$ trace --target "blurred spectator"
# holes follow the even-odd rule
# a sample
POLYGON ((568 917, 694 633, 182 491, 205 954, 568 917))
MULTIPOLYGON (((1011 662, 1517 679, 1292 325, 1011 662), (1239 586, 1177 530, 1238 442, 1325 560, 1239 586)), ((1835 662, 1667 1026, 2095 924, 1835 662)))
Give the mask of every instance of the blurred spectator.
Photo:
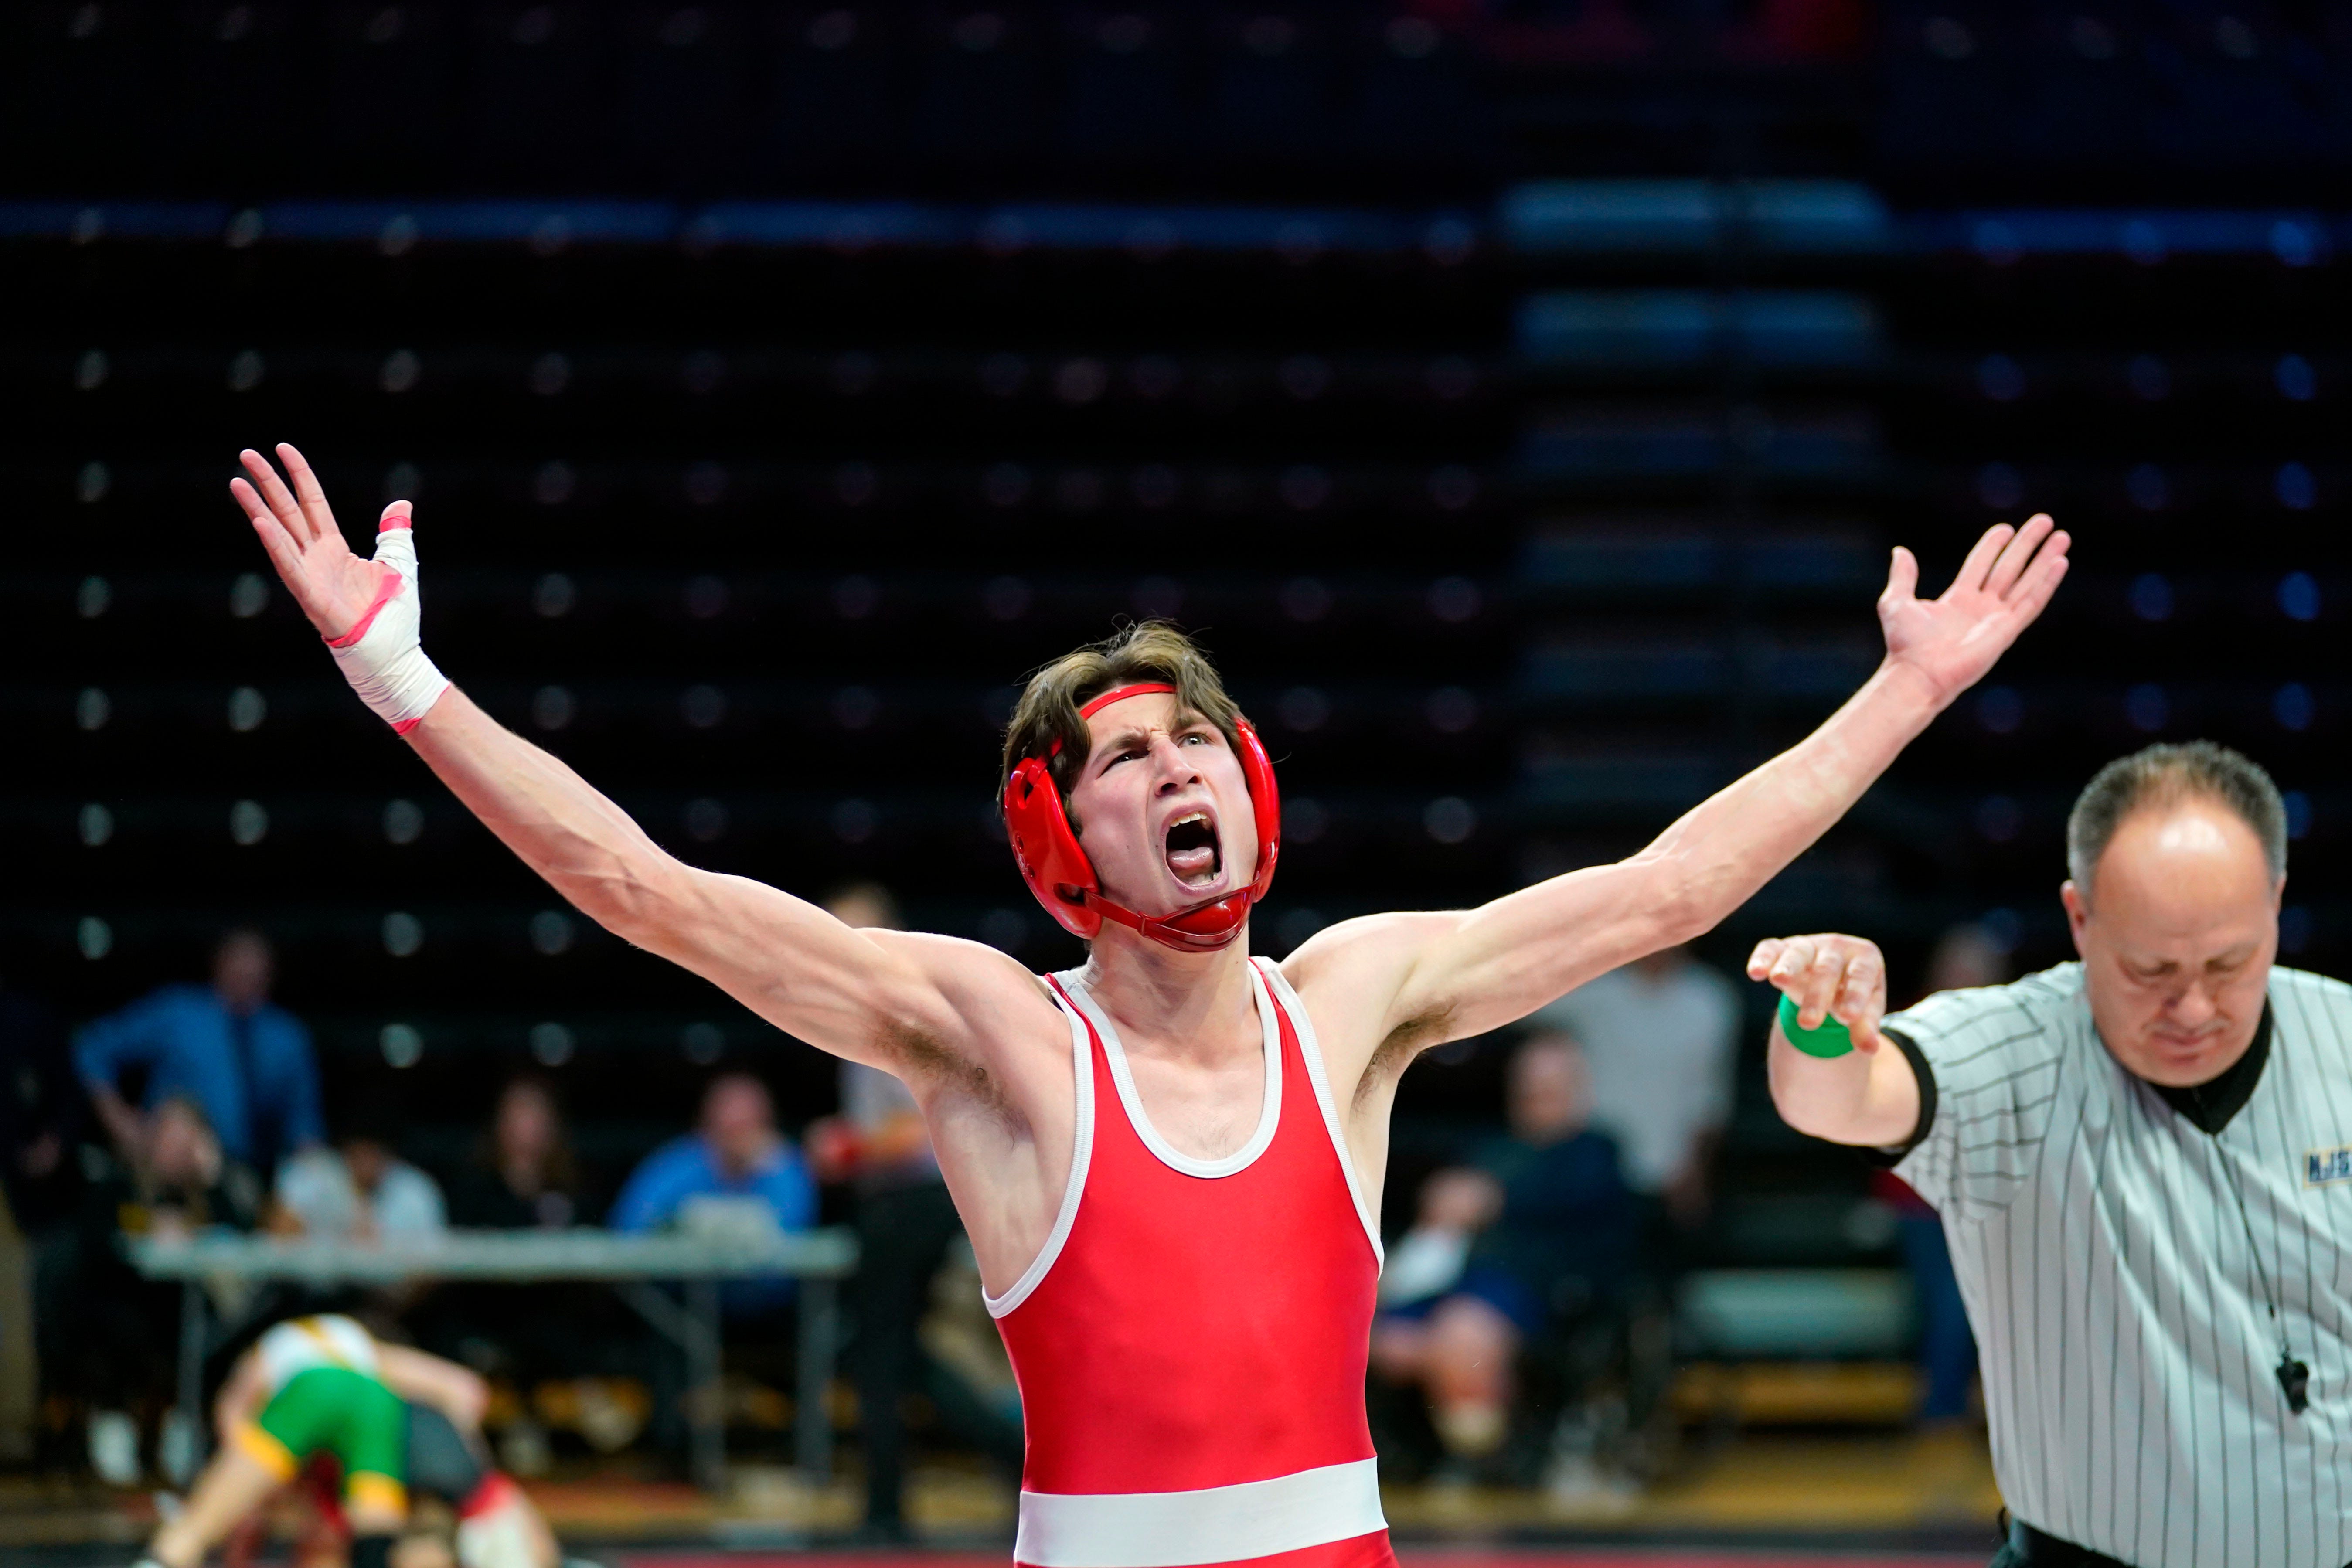
MULTIPOLYGON (((866 1537, 877 1541, 910 1541, 903 1512, 905 1447, 904 1394, 919 1386, 959 1434, 1017 1469, 1021 1456, 1020 1427, 992 1410, 954 1374, 927 1359, 919 1339, 935 1280, 963 1230, 944 1184, 918 1103, 899 1079, 874 1068, 845 1060, 840 1067, 841 1114, 811 1126, 807 1141, 812 1162, 824 1181, 852 1183, 856 1192, 860 1262, 850 1297, 857 1326, 848 1362, 858 1393, 866 1475, 866 1537)), ((841 889, 825 902, 829 910, 852 927, 898 929, 898 908, 887 889, 864 882, 841 889)))
POLYGON ((154 1109, 145 1120, 143 1159, 132 1174, 138 1203, 113 1205, 124 1230, 177 1237, 216 1226, 249 1231, 260 1218, 265 1190, 259 1178, 249 1167, 231 1160, 200 1105, 189 1097, 173 1097, 154 1109))
MULTIPOLYGON (((607 1222, 617 1231, 641 1232, 672 1227, 718 1236, 740 1235, 750 1227, 805 1230, 817 1214, 815 1188, 798 1152, 776 1127, 772 1097, 762 1082, 747 1072, 719 1073, 706 1090, 696 1131, 659 1147, 641 1163, 624 1185, 607 1222)), ((738 1324, 765 1319, 762 1331, 751 1337, 774 1344, 789 1343, 784 1322, 797 1294, 790 1278, 728 1280, 719 1289, 721 1315, 738 1324)), ((673 1344, 654 1345, 655 1436, 660 1447, 675 1455, 684 1447, 685 1367, 673 1344)))
POLYGON ((1424 1390, 1440 1442, 1455 1460, 1478 1461, 1495 1454, 1506 1437, 1517 1358, 1523 1345, 1617 1289, 1630 1263, 1634 1215, 1613 1139, 1588 1125, 1591 1110, 1588 1068, 1575 1037, 1550 1029, 1529 1037, 1510 1060, 1507 1135, 1483 1141, 1465 1167, 1439 1171, 1423 1185, 1416 1225, 1394 1249, 1381 1288, 1385 1309, 1374 1323, 1370 1360, 1379 1375, 1424 1390))
POLYGON ((488 1228, 560 1228, 584 1222, 577 1167, 564 1120, 551 1086, 543 1079, 527 1075, 511 1079, 502 1090, 491 1121, 471 1166, 451 1185, 448 1206, 451 1222, 461 1226, 488 1228))
POLYGON ((295 1017, 268 1002, 275 973, 272 947, 258 931, 241 928, 226 935, 215 951, 212 986, 173 985, 79 1030, 75 1042, 75 1062, 98 1112, 118 1149, 128 1152, 138 1135, 138 1118, 123 1097, 121 1081, 129 1069, 145 1069, 144 1104, 152 1107, 173 1096, 187 1096, 201 1107, 229 1160, 266 1173, 289 1155, 324 1141, 318 1076, 309 1032, 295 1017))
POLYGON ((1677 946, 1603 974, 1537 1013, 1535 1023, 1566 1030, 1582 1043, 1590 1068, 1592 1122, 1613 1135, 1622 1151, 1626 1184, 1636 1193, 1659 1203, 1676 1226, 1695 1229, 1708 1214, 1712 1160, 1730 1110, 1741 1007, 1739 993, 1731 982, 1677 946))
POLYGON ((138 1484, 141 1412, 152 1415, 171 1384, 179 1295, 178 1288, 147 1281, 133 1271, 118 1247, 121 1236, 182 1236, 214 1226, 250 1230, 259 1220, 264 1196, 262 1182, 249 1168, 228 1158, 198 1102, 185 1096, 170 1098, 134 1122, 128 1160, 98 1153, 70 1242, 43 1261, 39 1317, 49 1329, 42 1352, 53 1364, 58 1390, 88 1401, 90 1462, 101 1478, 118 1487, 138 1484))
POLYGON ((314 1148, 294 1157, 280 1169, 276 1194, 279 1226, 306 1236, 363 1242, 411 1242, 436 1237, 446 1228, 446 1206, 439 1187, 431 1176, 395 1155, 386 1129, 365 1123, 345 1132, 333 1148, 314 1148))
MULTIPOLYGON (((1938 1215, 1911 1187, 1890 1171, 1874 1172, 1873 1193, 1894 1208, 1920 1313, 1920 1356, 1927 1384, 1917 1419, 1930 1428, 1952 1426, 1967 1419, 1978 1354, 1938 1215)), ((1918 1001, 1939 992, 2001 984, 2014 977, 2010 952, 1984 928, 1969 922, 1949 927, 1932 950, 1918 1001)))
MULTIPOLYGON (((617 1321, 613 1300, 605 1290, 572 1282, 533 1285, 491 1284, 444 1288, 425 1311, 421 1334, 449 1356, 484 1375, 509 1381, 525 1396, 499 1439, 502 1461, 520 1475, 542 1475, 552 1464, 550 1439, 539 1408, 551 1398, 568 1412, 568 1422, 599 1452, 615 1452, 634 1440, 644 1426, 642 1410, 615 1393, 608 1374, 641 1370, 628 1325, 617 1321)), ((562 1110, 549 1082, 527 1073, 506 1083, 472 1163, 448 1189, 450 1220, 460 1226, 501 1229, 559 1228, 586 1223, 589 1217, 562 1110)))
MULTIPOLYGON (((792 1232, 811 1226, 816 1213, 815 1188, 797 1150, 776 1128, 772 1102, 766 1086, 749 1073, 730 1072, 715 1077, 706 1091, 697 1130, 654 1151, 632 1173, 616 1200, 608 1222, 616 1231, 639 1232, 675 1226, 729 1226, 749 1215, 792 1232)), ((752 1315, 786 1305, 794 1294, 791 1279, 730 1282, 722 1292, 722 1306, 731 1315, 752 1315)))
POLYGON ((35 1409, 42 1378, 34 1303, 42 1258, 70 1235, 83 1176, 79 1156, 86 1102, 73 1071, 65 1030, 58 1018, 20 987, 0 979, 0 1461, 16 1462, 32 1458, 35 1409))

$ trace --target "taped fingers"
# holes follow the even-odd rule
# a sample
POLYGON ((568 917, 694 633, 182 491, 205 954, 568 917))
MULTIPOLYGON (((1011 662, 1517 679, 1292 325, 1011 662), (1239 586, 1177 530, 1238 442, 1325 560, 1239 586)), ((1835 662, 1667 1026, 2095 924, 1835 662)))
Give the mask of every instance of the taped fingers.
POLYGON ((397 521, 388 520, 383 524, 376 539, 376 548, 373 559, 377 563, 390 567, 404 579, 415 580, 417 570, 417 560, 413 528, 404 518, 397 521))

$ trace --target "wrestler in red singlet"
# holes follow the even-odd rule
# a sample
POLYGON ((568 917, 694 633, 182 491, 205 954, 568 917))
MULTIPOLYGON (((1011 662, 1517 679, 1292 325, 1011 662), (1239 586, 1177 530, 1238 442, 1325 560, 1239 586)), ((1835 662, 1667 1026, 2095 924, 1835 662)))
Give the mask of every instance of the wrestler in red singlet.
POLYGON ((1257 960, 1253 986, 1264 1035, 1265 1099, 1250 1142, 1222 1161, 1190 1159, 1161 1139, 1138 1100, 1116 1026, 1089 996, 1079 971, 1052 977, 1056 996, 1069 1011, 1081 1133, 1055 1230, 1030 1270, 1003 1295, 988 1299, 1018 1376, 1029 1436, 1015 1558, 1036 1568, 1242 1561, 1284 1554, 1300 1568, 1391 1563, 1362 1393, 1380 1258, 1378 1229, 1353 1174, 1311 1025, 1276 967, 1257 960))
MULTIPOLYGON (((424 657, 410 503, 386 508, 373 560, 351 552, 300 454, 281 446, 286 479, 255 451, 232 488, 277 569, 359 695, 506 844, 583 911, 627 941, 706 977, 794 1038, 901 1077, 920 1106, 1020 1378, 1029 1440, 1017 1555, 1034 1568, 1179 1568, 1294 1557, 1301 1568, 1390 1561, 1361 1397, 1379 1254, 1374 1225, 1397 1079, 1421 1049, 1505 1026, 1606 970, 1707 931, 1816 839, 1944 706, 1981 676, 2050 598, 2065 569, 2067 540, 2043 518, 1988 531, 1939 599, 1916 596, 1917 563, 1898 549, 1878 608, 1887 658, 1861 690, 1807 740, 1696 806, 1635 857, 1543 880, 1472 910, 1389 912, 1336 923, 1274 963, 1249 957, 1248 918, 1278 864, 1280 816, 1272 763, 1202 649, 1172 626, 1143 624, 1032 675, 1009 724, 1000 808, 1024 879, 1055 919, 1091 944, 1084 970, 1042 979, 1003 952, 959 938, 849 927, 803 900, 678 862, 562 763, 496 723, 424 657)), ((1202 525, 1185 547, 1203 559, 1247 552, 1247 540, 1202 525)), ((822 780, 831 761, 821 751, 793 760, 799 777, 822 780)))

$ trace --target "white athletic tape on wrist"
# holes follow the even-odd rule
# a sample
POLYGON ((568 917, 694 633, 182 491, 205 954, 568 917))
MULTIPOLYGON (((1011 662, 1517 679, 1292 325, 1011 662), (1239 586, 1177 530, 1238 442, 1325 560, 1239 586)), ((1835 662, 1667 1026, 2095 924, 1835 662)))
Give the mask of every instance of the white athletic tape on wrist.
POLYGON ((377 536, 375 563, 391 567, 394 575, 384 578, 366 612, 341 637, 326 640, 351 687, 369 708, 404 735, 416 725, 451 683, 422 653, 419 639, 420 611, 417 586, 417 565, 412 528, 404 519, 385 521, 377 536))

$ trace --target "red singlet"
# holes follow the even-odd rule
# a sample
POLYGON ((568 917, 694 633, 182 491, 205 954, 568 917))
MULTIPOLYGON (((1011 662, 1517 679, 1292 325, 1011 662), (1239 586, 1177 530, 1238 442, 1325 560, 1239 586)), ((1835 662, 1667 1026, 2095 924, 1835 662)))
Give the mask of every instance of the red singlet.
POLYGON ((1270 963, 1251 963, 1264 1041, 1265 1089, 1258 1127, 1244 1147, 1220 1161, 1190 1159, 1165 1143, 1142 1111, 1116 1029, 1073 973, 1050 982, 1071 1019, 1077 1100, 1072 1169, 1055 1228, 1029 1270, 1002 1297, 989 1300, 1020 1384, 1027 1437, 1015 1561, 1034 1568, 1154 1568, 1264 1562, 1271 1568, 1393 1568, 1362 1394, 1380 1260, 1378 1233, 1354 1178, 1312 1027, 1296 994, 1270 963))

